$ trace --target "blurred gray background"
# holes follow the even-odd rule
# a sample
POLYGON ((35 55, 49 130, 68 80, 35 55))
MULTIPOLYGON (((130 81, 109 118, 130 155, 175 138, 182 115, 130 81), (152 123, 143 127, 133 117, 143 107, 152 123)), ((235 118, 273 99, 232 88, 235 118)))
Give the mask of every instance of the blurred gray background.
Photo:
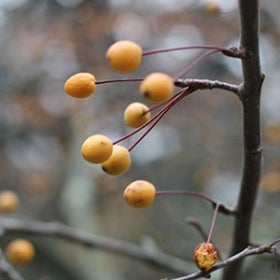
MULTIPOLYGON (((146 179, 154 183, 158 189, 177 189, 203 192, 218 201, 233 207, 237 197, 242 165, 242 136, 240 103, 235 95, 220 90, 198 91, 176 105, 131 153, 133 163, 129 172, 119 177, 106 176, 99 167, 85 162, 81 157, 80 148, 85 138, 94 133, 103 133, 115 140, 130 131, 123 123, 122 116, 124 108, 132 101, 143 101, 138 92, 138 83, 99 85, 92 97, 82 100, 75 100, 65 94, 63 88, 64 81, 72 74, 81 71, 92 72, 98 80, 124 76, 110 71, 105 58, 106 49, 116 40, 127 39, 136 41, 145 49, 204 44, 226 46, 239 44, 239 20, 236 0, 215 1, 221 12, 211 9, 208 1, 186 0, 158 1, 132 0, 89 1, 77 0, 0 0, 0 189, 9 189, 18 192, 22 205, 12 217, 45 221, 60 221, 85 231, 138 243, 145 238, 152 238, 161 249, 193 264, 192 257, 193 247, 202 240, 198 232, 186 222, 187 217, 194 217, 208 231, 212 215, 211 207, 199 199, 188 197, 158 197, 149 209, 133 209, 126 205, 122 197, 122 191, 131 180, 146 179)), ((280 99, 279 88, 280 66, 280 20, 279 16, 280 4, 278 0, 262 1, 261 5, 261 57, 263 71, 266 75, 262 99, 262 120, 264 153, 263 178, 252 230, 254 241, 259 243, 272 241, 280 236, 279 216, 280 178, 280 99)), ((157 279, 180 275, 122 256, 115 255, 99 250, 94 250, 59 240, 32 237, 37 250, 37 257, 31 265, 18 269, 25 279, 48 280, 64 279, 101 280, 157 279)), ((216 79, 239 84, 241 80, 240 61, 216 54, 204 61, 190 72, 186 77, 216 79)), ((183 51, 145 57, 139 70, 126 77, 144 76, 151 71, 163 71, 172 75, 193 61, 200 51, 183 51)), ((246 279, 273 279, 275 274, 273 256, 258 256, 246 260, 246 279)), ((213 238, 222 254, 226 254, 230 244, 232 218, 219 215, 213 238)), ((122 145, 130 146, 136 138, 125 140, 122 145)), ((218 278, 220 272, 215 272, 212 279, 218 278)))

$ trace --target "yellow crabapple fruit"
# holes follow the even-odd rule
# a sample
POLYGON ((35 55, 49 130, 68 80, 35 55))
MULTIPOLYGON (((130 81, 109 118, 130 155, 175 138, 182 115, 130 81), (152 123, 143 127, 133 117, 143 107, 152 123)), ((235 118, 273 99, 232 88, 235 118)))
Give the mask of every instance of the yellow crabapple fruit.
POLYGON ((155 197, 156 191, 156 190, 153 184, 145 180, 136 180, 129 184, 125 189, 123 195, 124 199, 126 200, 129 205, 138 208, 142 208, 150 206, 153 202, 155 197))
POLYGON ((0 211, 7 212, 9 212, 15 210, 18 206, 19 202, 19 199, 16 193, 12 191, 5 190, 0 192, 0 211))
POLYGON ((107 58, 112 69, 121 73, 128 73, 133 71, 137 69, 141 63, 142 57, 142 48, 136 43, 132 41, 126 40, 122 40, 116 42, 110 46, 106 53, 106 58, 107 58))
POLYGON ((197 266, 197 267, 203 271, 207 271, 211 269, 213 267, 217 260, 218 256, 217 252, 213 244, 208 242, 203 242, 196 246, 194 252, 194 259, 197 266))
POLYGON ((137 128, 139 127, 148 121, 151 117, 151 113, 149 112, 149 108, 145 104, 138 102, 133 102, 127 106, 124 112, 124 121, 126 125, 133 128, 137 128))
POLYGON ((100 164, 103 171, 108 174, 111 175, 119 175, 125 173, 129 168, 131 164, 131 160, 130 155, 128 149, 120 145, 115 145, 114 144, 112 153, 110 157, 105 161, 100 164))
POLYGON ((10 242, 5 249, 5 253, 7 257, 7 258, 12 264, 19 265, 23 265, 27 264, 31 262, 35 255, 35 251, 34 247, 31 242, 28 241, 24 239, 17 239, 10 242))
POLYGON ((81 150, 81 152, 85 160, 92 163, 100 163, 105 161, 111 156, 113 149, 113 144, 111 140, 107 137, 101 134, 96 134, 87 138, 82 145, 81 150))
POLYGON ((169 99, 173 96, 174 90, 174 83, 172 77, 164 73, 158 72, 154 72, 145 77, 145 79, 141 82, 140 87, 140 91, 142 95, 146 97, 149 101, 158 103, 159 102, 163 102, 169 99))
POLYGON ((67 94, 73 97, 78 98, 84 98, 90 96, 94 91, 96 87, 96 83, 95 85, 96 80, 94 76, 90 73, 82 72, 75 74, 68 78, 66 81, 64 85, 64 89, 67 94))
POLYGON ((220 8, 219 4, 212 0, 208 0, 208 1, 204 3, 204 10, 208 13, 214 15, 218 15, 221 11, 221 6, 220 8))

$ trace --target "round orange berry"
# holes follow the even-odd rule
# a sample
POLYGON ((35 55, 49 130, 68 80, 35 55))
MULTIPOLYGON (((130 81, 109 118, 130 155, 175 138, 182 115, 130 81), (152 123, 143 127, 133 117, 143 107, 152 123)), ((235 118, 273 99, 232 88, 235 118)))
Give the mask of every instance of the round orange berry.
POLYGON ((130 41, 126 40, 122 40, 115 43, 111 45, 107 51, 106 56, 112 69, 113 69, 121 73, 128 73, 133 71, 138 68, 141 63, 142 57, 142 49, 137 43, 130 41))
POLYGON ((35 250, 34 247, 31 242, 28 241, 23 239, 17 239, 15 240, 10 242, 5 249, 5 253, 7 257, 8 260, 12 263, 16 265, 23 265, 27 264, 33 260, 35 254, 35 250))
POLYGON ((153 203, 155 197, 156 191, 156 190, 153 184, 147 181, 143 180, 136 180, 128 185, 125 189, 123 195, 124 198, 127 202, 130 205, 137 208, 143 208, 149 206, 153 203))
POLYGON ((153 102, 163 102, 171 98, 174 92, 174 83, 172 77, 164 73, 156 72, 150 74, 141 82, 140 86, 140 90, 141 94, 147 98, 149 100, 153 102))
POLYGON ((92 163, 100 163, 105 161, 111 156, 113 149, 113 144, 111 140, 107 137, 103 135, 99 134, 98 134, 90 136, 86 139, 82 145, 81 150, 83 157, 88 161, 92 163))
POLYGON ((64 85, 64 89, 67 94, 73 97, 80 98, 84 98, 89 96, 94 92, 96 85, 95 83, 96 81, 95 77, 92 74, 88 73, 82 72, 73 75, 69 78, 66 81, 64 85))
POLYGON ((133 102, 127 106, 124 112, 124 121, 129 127, 136 128, 140 127, 142 125, 148 121, 151 117, 151 113, 149 112, 149 108, 145 104, 138 102, 133 102))
POLYGON ((124 147, 119 145, 114 145, 113 147, 113 151, 110 157, 105 161, 101 163, 101 166, 102 170, 108 174, 113 175, 119 175, 125 173, 129 168, 131 164, 131 161, 130 154, 127 148, 124 147))
POLYGON ((203 242, 196 246, 195 250, 194 251, 194 259, 196 263, 197 267, 203 271, 207 271, 209 270, 213 267, 217 260, 218 256, 217 252, 213 244, 208 242, 203 242))
POLYGON ((15 210, 18 206, 19 202, 19 198, 18 198, 17 194, 12 191, 11 191, 5 190, 7 191, 1 191, 0 194, 0 211, 4 211, 7 212, 15 210))

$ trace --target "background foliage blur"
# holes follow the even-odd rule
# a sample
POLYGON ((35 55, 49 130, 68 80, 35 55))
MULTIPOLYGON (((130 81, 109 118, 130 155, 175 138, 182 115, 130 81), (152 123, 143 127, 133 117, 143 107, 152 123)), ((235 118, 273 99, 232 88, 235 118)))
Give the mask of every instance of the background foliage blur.
MULTIPOLYGON (((132 209, 124 203, 121 192, 130 181, 141 178, 150 180, 160 189, 181 189, 205 192, 218 201, 234 206, 238 191, 242 161, 242 137, 240 103, 234 95, 218 90, 197 92, 174 107, 147 137, 132 152, 133 165, 128 173, 120 177, 113 177, 103 174, 100 169, 85 162, 80 155, 80 147, 85 138, 94 133, 103 133, 115 140, 130 130, 122 122, 122 113, 128 102, 142 100, 138 93, 137 83, 103 85, 98 87, 93 97, 83 100, 75 100, 64 94, 63 85, 65 80, 74 73, 81 71, 91 72, 99 79, 122 76, 111 71, 106 63, 105 52, 112 42, 121 39, 130 39, 136 41, 145 49, 149 49, 196 44, 238 45, 239 35, 237 1, 216 1, 218 8, 206 1, 188 0, 157 1, 131 0, 86 1, 80 0, 1 0, 0 5, 0 168, 0 188, 14 190, 19 194, 21 201, 20 209, 13 216, 21 218, 48 221, 58 220, 86 231, 135 242, 152 238, 161 249, 191 262, 193 247, 201 241, 201 236, 185 221, 188 216, 194 217, 208 230, 212 214, 210 206, 199 200, 187 197, 158 197, 152 207, 144 210, 132 209)), ((264 134, 264 174, 252 232, 256 242, 270 241, 280 236, 279 218, 280 164, 280 109, 279 79, 280 73, 279 38, 280 22, 278 14, 280 4, 278 0, 261 1, 261 54, 263 70, 266 75, 262 100, 262 122, 264 134)), ((160 279, 174 274, 130 259, 99 251, 91 250, 62 241, 32 237, 39 254, 34 263, 19 270, 26 279, 82 279, 86 280, 129 279, 160 279)), ((217 54, 206 60, 187 75, 191 78, 207 78, 239 83, 241 78, 240 61, 217 54)), ((156 70, 174 74, 198 56, 197 50, 145 57, 140 70, 128 76, 140 76, 156 70)), ((273 260, 267 256, 253 257, 246 262, 246 279, 273 279, 273 260)), ((229 247, 232 218, 219 215, 213 238, 221 252, 226 254, 229 247)), ((134 137, 123 144, 130 145, 134 137)), ((2 246, 9 240, 2 240, 2 246)))

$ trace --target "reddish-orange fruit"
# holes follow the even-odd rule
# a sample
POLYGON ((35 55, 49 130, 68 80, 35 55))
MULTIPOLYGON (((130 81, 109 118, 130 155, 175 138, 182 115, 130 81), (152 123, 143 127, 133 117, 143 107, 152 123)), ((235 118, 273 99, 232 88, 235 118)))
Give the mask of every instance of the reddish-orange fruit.
POLYGON ((100 163, 105 161, 111 156, 113 149, 113 144, 111 140, 107 137, 103 135, 99 134, 97 134, 89 137, 85 140, 81 148, 81 152, 84 158, 88 161, 92 163, 100 163))
POLYGON ((9 212, 15 210, 18 206, 19 202, 19 199, 16 193, 12 191, 5 190, 0 192, 0 211, 7 212, 9 212))
POLYGON ((119 145, 115 145, 114 144, 112 153, 110 157, 105 161, 101 163, 101 166, 102 170, 108 174, 113 175, 119 175, 125 173, 129 168, 131 164, 131 161, 130 154, 127 148, 124 147, 119 145))
POLYGON ((197 267, 203 271, 207 271, 211 269, 213 267, 217 260, 218 256, 217 252, 213 244, 208 242, 203 242, 196 246, 195 250, 194 251, 194 259, 197 266, 197 267))
POLYGON ((140 91, 142 95, 146 97, 149 101, 159 103, 159 102, 163 102, 169 99, 173 96, 174 92, 174 83, 172 77, 164 73, 156 72, 150 74, 141 82, 140 87, 140 91))
POLYGON ((28 241, 23 239, 17 239, 15 240, 10 242, 5 249, 5 253, 7 257, 8 260, 12 263, 16 265, 23 265, 27 264, 32 261, 35 255, 35 251, 34 247, 31 242, 28 241))
POLYGON ((124 121, 126 125, 133 128, 137 128, 139 127, 148 121, 151 117, 151 113, 149 112, 149 108, 145 104, 138 102, 133 102, 127 106, 124 112, 124 121))
POLYGON ((133 71, 137 69, 141 63, 142 57, 142 49, 137 43, 127 40, 123 40, 115 43, 111 45, 107 51, 106 56, 112 69, 122 73, 128 73, 133 71))
POLYGON ((137 208, 143 208, 149 206, 153 203, 155 197, 156 191, 156 190, 153 184, 147 181, 143 180, 136 180, 128 185, 125 189, 123 195, 124 198, 127 202, 130 205, 137 208))
POLYGON ((96 85, 95 83, 96 81, 95 77, 92 74, 88 73, 81 72, 73 75, 69 78, 66 81, 64 85, 64 89, 67 94, 73 97, 80 98, 84 98, 89 96, 94 92, 96 85))

